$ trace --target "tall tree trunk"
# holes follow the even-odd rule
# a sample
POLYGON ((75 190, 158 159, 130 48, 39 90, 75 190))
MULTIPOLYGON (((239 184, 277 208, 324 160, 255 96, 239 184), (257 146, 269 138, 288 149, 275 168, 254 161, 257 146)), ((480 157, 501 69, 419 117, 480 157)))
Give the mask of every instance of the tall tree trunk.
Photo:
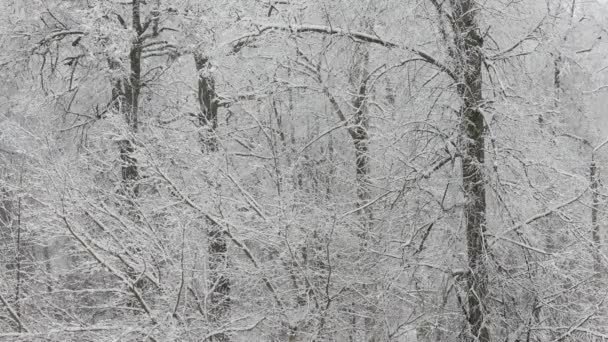
MULTIPOLYGON (((218 226, 209 221, 208 238, 208 266, 210 275, 209 279, 210 303, 209 317, 212 322, 219 322, 228 315, 230 304, 230 282, 228 277, 223 273, 227 266, 227 241, 225 236, 218 226)), ((206 128, 206 132, 201 132, 202 153, 213 152, 218 150, 217 141, 215 134, 217 127, 217 117, 218 109, 217 98, 214 79, 208 75, 209 62, 208 58, 199 53, 194 53, 195 66, 198 73, 198 99, 200 108, 199 123, 202 127, 206 128)), ((213 337, 214 341, 222 342, 230 339, 224 334, 220 334, 213 337)))
MULTIPOLYGON (((365 247, 369 242, 373 217, 373 212, 371 207, 367 205, 371 199, 371 188, 370 175, 371 171, 369 153, 369 133, 368 135, 369 121, 367 103, 368 89, 367 89, 369 54, 367 47, 363 47, 363 51, 356 50, 355 55, 355 61, 353 71, 350 78, 351 85, 355 86, 357 90, 352 102, 355 112, 351 119, 347 118, 334 96, 325 88, 325 92, 329 99, 329 101, 340 120, 349 124, 347 130, 352 139, 355 150, 355 180, 357 201, 356 205, 360 210, 360 219, 362 230, 359 234, 361 241, 361 247, 365 247)), ((351 324, 352 328, 349 337, 351 341, 356 340, 357 329, 357 316, 353 314, 351 318, 351 324)), ((374 323, 372 317, 366 320, 366 328, 373 327, 374 323)), ((353 301, 352 305, 353 311, 355 308, 355 304, 353 301)), ((366 334, 372 330, 367 328, 366 334)), ((350 313, 350 308, 346 310, 350 313)), ((318 80, 321 82, 320 75, 318 80)), ((373 307, 370 311, 374 311, 373 307)))
POLYGON ((592 159, 590 165, 590 187, 592 199, 591 208, 591 216, 592 238, 593 242, 595 245, 595 261, 594 268, 598 275, 600 275, 602 271, 601 252, 600 246, 601 242, 600 233, 600 229, 598 220, 598 216, 600 204, 599 197, 600 180, 599 175, 599 170, 596 163, 594 154, 592 152, 592 159))
MULTIPOLYGON (((15 301, 15 310, 18 317, 21 318, 21 306, 22 288, 23 276, 22 265, 23 261, 22 242, 22 224, 21 220, 22 214, 22 200, 20 194, 17 201, 17 215, 16 219, 17 228, 16 251, 16 278, 15 301)), ((20 171, 19 187, 21 191, 23 188, 23 166, 20 171)), ((18 331, 21 332, 23 331, 23 327, 21 321, 18 321, 18 331)))
POLYGON ((487 318, 485 314, 486 308, 488 275, 484 257, 485 251, 484 235, 486 223, 486 204, 485 183, 483 175, 484 155, 484 118, 480 108, 483 102, 482 91, 482 55, 483 39, 480 35, 476 17, 479 9, 474 0, 450 0, 453 11, 454 35, 456 53, 454 54, 459 82, 457 89, 463 103, 460 113, 461 117, 461 147, 463 151, 462 166, 462 177, 465 200, 464 211, 466 224, 467 251, 469 271, 467 275, 467 284, 468 322, 475 341, 486 342, 490 341, 487 318))
MULTIPOLYGON (((132 21, 131 26, 136 35, 131 44, 129 55, 129 71, 128 76, 119 76, 114 78, 112 82, 112 108, 118 113, 124 117, 128 128, 127 136, 119 142, 119 151, 122 164, 121 169, 121 180, 126 194, 136 197, 140 194, 136 183, 139 178, 139 172, 136 158, 132 155, 135 153, 135 145, 132 137, 136 135, 139 129, 138 125, 139 101, 141 86, 142 44, 143 42, 142 35, 144 31, 141 24, 141 0, 133 0, 131 9, 132 21)), ((120 61, 111 59, 108 61, 110 70, 114 72, 119 72, 121 67, 120 61)), ((144 278, 140 278, 135 284, 138 289, 143 289, 144 285, 144 278)), ((137 277, 135 270, 129 268, 128 273, 133 277, 137 277)), ((129 301, 128 305, 136 305, 137 301, 129 301)), ((124 22, 121 22, 124 28, 126 29, 124 22)))
MULTIPOLYGON (((352 100, 352 104, 355 111, 352 120, 352 125, 349 130, 355 149, 356 181, 357 207, 362 207, 360 220, 363 230, 360 235, 363 249, 369 244, 372 237, 373 213, 372 207, 368 205, 372 197, 371 183, 370 176, 371 171, 369 149, 369 116, 367 103, 368 93, 367 83, 369 75, 369 50, 367 45, 359 44, 355 53, 355 61, 354 68, 351 79, 351 84, 356 88, 356 94, 352 100)), ((370 305, 365 308, 364 328, 365 326, 365 340, 372 342, 377 341, 376 320, 377 309, 374 305, 370 305)), ((374 286, 366 286, 364 290, 366 294, 375 290, 374 286)), ((356 329, 357 320, 354 314, 352 323, 355 333, 356 329)), ((364 24, 370 26, 369 21, 364 24)))
MULTIPOLYGON (((357 89, 357 94, 352 101, 355 112, 352 121, 352 126, 349 130, 355 149, 356 180, 358 207, 365 206, 371 199, 371 186, 370 175, 371 171, 369 151, 369 118, 367 104, 367 79, 369 75, 368 69, 369 59, 369 52, 368 47, 361 44, 356 52, 355 68, 351 82, 357 89)), ((362 211, 363 216, 362 220, 365 231, 362 235, 365 239, 369 238, 369 233, 373 219, 373 213, 371 207, 367 206, 362 211)))
MULTIPOLYGON (((114 109, 125 117, 130 134, 136 134, 138 130, 139 98, 141 90, 141 70, 142 48, 141 36, 143 32, 141 24, 141 0, 134 0, 132 3, 132 27, 137 36, 134 39, 130 47, 129 58, 130 68, 128 77, 119 77, 114 80, 112 86, 112 101, 114 109)), ((130 187, 134 194, 138 193, 137 186, 133 184, 139 177, 139 173, 136 160, 133 155, 135 151, 133 142, 129 136, 119 143, 120 153, 120 157, 122 161, 121 175, 123 181, 127 187, 130 187)), ((111 70, 116 71, 120 69, 120 62, 113 60, 109 60, 109 66, 111 70)))

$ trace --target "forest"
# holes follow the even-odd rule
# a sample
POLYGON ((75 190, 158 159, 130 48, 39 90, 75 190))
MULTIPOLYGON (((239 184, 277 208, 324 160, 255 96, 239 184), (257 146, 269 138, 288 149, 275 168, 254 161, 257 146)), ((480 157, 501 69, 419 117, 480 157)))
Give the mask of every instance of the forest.
POLYGON ((0 341, 49 341, 370 342, 608 342, 608 189, 604 181, 608 163, 608 0, 0 0, 0 263, 0 341))

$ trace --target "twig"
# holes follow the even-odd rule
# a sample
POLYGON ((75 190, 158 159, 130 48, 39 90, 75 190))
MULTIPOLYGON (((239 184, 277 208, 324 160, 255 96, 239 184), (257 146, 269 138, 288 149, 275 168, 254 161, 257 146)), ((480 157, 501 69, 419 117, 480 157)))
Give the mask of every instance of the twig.
POLYGON ((225 334, 227 332, 239 332, 250 331, 256 328, 261 322, 265 320, 265 317, 264 317, 252 325, 240 328, 229 328, 216 331, 209 334, 205 336, 201 341, 205 341, 213 337, 221 334, 225 334))
POLYGON ((2 295, 1 293, 0 296, 0 300, 2 303, 7 309, 12 319, 17 323, 19 327, 26 332, 29 332, 29 329, 24 325, 19 316, 10 305, 2 295))
POLYGON ((584 190, 578 195, 572 198, 567 201, 556 206, 546 211, 540 213, 529 218, 525 221, 515 225, 503 232, 502 236, 495 237, 488 245, 488 247, 492 247, 497 241, 503 239, 504 236, 509 233, 517 230, 524 226, 529 224, 542 218, 546 217, 560 209, 576 201, 582 197, 588 190, 584 190))
POLYGON ((342 219, 354 213, 356 213, 366 208, 375 203, 381 199, 389 195, 390 194, 396 192, 391 190, 381 195, 361 206, 345 213, 340 216, 339 219, 342 219))

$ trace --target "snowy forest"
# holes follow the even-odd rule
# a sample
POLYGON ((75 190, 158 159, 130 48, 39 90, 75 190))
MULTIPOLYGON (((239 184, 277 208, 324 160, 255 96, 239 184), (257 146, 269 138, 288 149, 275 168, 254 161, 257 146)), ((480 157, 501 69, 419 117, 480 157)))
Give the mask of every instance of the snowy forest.
POLYGON ((508 342, 608 341, 608 149, 608 0, 0 0, 0 273, 0 341, 165 341, 508 342))

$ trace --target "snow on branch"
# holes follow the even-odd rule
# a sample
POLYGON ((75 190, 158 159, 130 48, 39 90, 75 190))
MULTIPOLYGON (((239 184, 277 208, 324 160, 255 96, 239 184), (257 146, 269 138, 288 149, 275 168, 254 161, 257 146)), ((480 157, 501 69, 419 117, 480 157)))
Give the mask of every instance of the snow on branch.
POLYGON ((583 94, 593 94, 599 92, 603 90, 608 89, 608 85, 603 85, 593 90, 585 91, 583 91, 583 94))
POLYGON ((487 59, 492 60, 498 60, 516 56, 520 54, 514 55, 507 55, 511 52, 524 44, 527 40, 536 40, 537 38, 535 34, 541 27, 547 17, 543 17, 537 25, 532 29, 522 38, 516 42, 508 48, 491 56, 487 56, 487 59))
POLYGON ((67 217, 63 214, 57 214, 64 222, 71 235, 77 240, 80 244, 97 262, 122 281, 133 294, 144 310, 155 324, 156 322, 149 307, 147 304, 142 295, 138 290, 134 283, 129 280, 129 279, 116 269, 100 255, 94 251, 93 247, 92 247, 80 236, 75 232, 74 227, 70 223, 67 217))
POLYGON ((272 24, 262 24, 257 27, 257 32, 253 32, 240 37, 229 42, 235 52, 248 45, 253 39, 262 35, 265 33, 275 31, 281 31, 295 33, 314 33, 330 35, 335 35, 349 37, 358 41, 380 45, 389 48, 398 48, 406 50, 420 57, 426 62, 434 66, 445 73, 453 79, 457 80, 456 74, 451 69, 429 54, 421 50, 406 46, 402 46, 396 43, 381 38, 375 35, 328 26, 308 24, 296 25, 272 24))
POLYGON ((17 323, 20 328, 21 329, 26 332, 29 332, 29 330, 23 323, 20 318, 20 317, 19 313, 15 311, 6 299, 0 293, 0 300, 9 313, 12 319, 17 323))
MULTIPOLYGON (((540 219, 548 216, 573 203, 581 198, 587 191, 586 189, 580 193, 572 198, 545 211, 537 214, 531 217, 526 220, 511 227, 504 231, 503 231, 501 235, 497 236, 491 241, 488 244, 489 247, 495 246, 493 245, 500 240, 506 240, 505 238, 508 233, 515 231, 540 219)), ((508 240, 506 241, 513 242, 512 240, 508 240)))

